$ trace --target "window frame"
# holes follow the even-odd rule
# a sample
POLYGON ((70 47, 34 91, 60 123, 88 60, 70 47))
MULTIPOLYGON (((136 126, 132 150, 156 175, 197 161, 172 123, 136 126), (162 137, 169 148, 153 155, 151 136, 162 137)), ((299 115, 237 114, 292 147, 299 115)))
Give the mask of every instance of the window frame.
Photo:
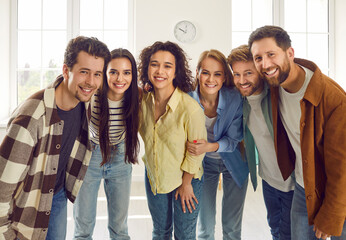
MULTIPOLYGON (((10 48, 9 81, 9 101, 8 116, 18 105, 18 92, 17 71, 19 70, 17 65, 18 61, 18 0, 10 0, 10 48)), ((80 0, 68 0, 66 5, 67 10, 66 43, 67 44, 68 40, 75 37, 79 35, 80 31, 80 0)), ((134 48, 134 0, 128 0, 128 30, 127 34, 128 40, 128 49, 133 52, 134 48)), ((41 71, 42 71, 42 66, 40 67, 41 71)), ((42 4, 43 0, 41 0, 42 4)), ((43 31, 41 28, 41 32, 43 31)))
MULTIPOLYGON (((335 13, 335 0, 328 0, 328 73, 324 73, 330 77, 334 79, 335 77, 336 66, 335 65, 335 17, 334 19, 335 13)), ((284 19, 285 15, 284 6, 285 0, 272 0, 272 24, 279 26, 284 27, 284 19)), ((251 0, 251 14, 253 13, 253 2, 257 0, 251 0)), ((251 20, 251 27, 252 31, 255 30, 253 25, 253 21, 251 20)), ((234 32, 240 33, 240 31, 232 31, 232 36, 234 32)), ((236 45, 232 47, 237 47, 236 45)), ((306 52, 307 50, 309 48, 306 48, 306 52)), ((309 32, 305 32, 306 34, 309 32)), ((248 31, 243 31, 246 32, 248 31)))

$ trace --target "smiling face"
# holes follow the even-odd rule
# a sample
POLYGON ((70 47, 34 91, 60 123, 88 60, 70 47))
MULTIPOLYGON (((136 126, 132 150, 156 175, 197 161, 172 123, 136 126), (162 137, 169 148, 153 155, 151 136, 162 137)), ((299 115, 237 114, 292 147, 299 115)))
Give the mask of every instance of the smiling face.
POLYGON ((267 80, 270 85, 277 86, 282 84, 286 81, 289 76, 291 68, 290 65, 290 61, 293 61, 294 55, 293 49, 290 47, 285 51, 276 44, 274 38, 263 38, 263 39, 253 42, 251 49, 253 56, 254 61, 257 71, 267 80))
POLYGON ((108 65, 106 74, 107 76, 107 80, 109 87, 108 94, 107 94, 109 99, 114 101, 118 101, 122 98, 123 98, 125 91, 130 87, 132 80, 132 68, 130 60, 127 58, 115 58, 110 61, 108 65))
POLYGON ((234 82, 237 88, 242 95, 245 96, 257 95, 261 93, 263 89, 263 80, 260 76, 256 69, 254 64, 253 61, 237 61, 232 64, 232 65, 234 80, 234 82))
POLYGON ((104 60, 103 58, 93 56, 83 51, 78 54, 76 62, 70 70, 64 63, 63 70, 63 74, 64 78, 67 82, 67 88, 68 92, 67 97, 64 101, 69 103, 69 105, 75 106, 79 101, 84 102, 89 101, 92 96, 95 92, 100 86, 102 82, 103 78, 103 74, 104 60))
POLYGON ((223 67, 223 65, 219 62, 213 58, 209 57, 206 57, 202 62, 199 71, 197 69, 197 78, 199 82, 199 87, 200 93, 202 96, 211 95, 217 94, 220 89, 222 88, 223 84, 225 81, 225 75, 223 67))
POLYGON ((175 77, 176 64, 174 55, 167 51, 162 51, 160 50, 153 54, 150 58, 150 60, 148 68, 148 77, 151 83, 152 83, 155 90, 156 91, 163 89, 166 90, 174 90, 173 81, 175 77))

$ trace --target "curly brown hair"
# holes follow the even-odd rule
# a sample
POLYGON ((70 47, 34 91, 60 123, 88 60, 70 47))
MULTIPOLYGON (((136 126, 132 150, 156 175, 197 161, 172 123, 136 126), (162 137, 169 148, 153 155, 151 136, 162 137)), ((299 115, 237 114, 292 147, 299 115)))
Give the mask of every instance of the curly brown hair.
POLYGON ((178 44, 169 41, 163 42, 158 41, 154 43, 154 44, 143 49, 139 57, 139 61, 140 61, 138 69, 139 71, 139 79, 144 91, 147 92, 152 90, 153 86, 149 79, 148 73, 148 69, 150 61, 152 55, 159 51, 166 51, 171 53, 175 58, 175 63, 176 67, 175 74, 176 77, 174 78, 173 83, 174 87, 177 87, 184 92, 189 92, 193 90, 194 86, 193 82, 192 73, 189 68, 188 61, 186 54, 178 44), (150 87, 146 87, 148 84, 150 87))

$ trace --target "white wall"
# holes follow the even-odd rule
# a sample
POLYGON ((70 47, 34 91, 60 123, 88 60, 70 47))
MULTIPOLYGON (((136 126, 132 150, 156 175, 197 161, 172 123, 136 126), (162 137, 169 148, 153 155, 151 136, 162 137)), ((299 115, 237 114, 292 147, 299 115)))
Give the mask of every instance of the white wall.
POLYGON ((216 0, 212 1, 208 0, 148 0, 144 1, 140 0, 135 0, 135 22, 136 26, 135 33, 135 54, 137 57, 142 49, 152 44, 156 41, 172 41, 178 43, 185 51, 190 58, 192 58, 190 66, 194 74, 197 61, 201 52, 213 48, 220 50, 227 56, 231 49, 231 20, 230 9, 231 5, 229 0, 216 0), (174 36, 173 31, 175 24, 182 20, 188 20, 195 24, 197 31, 196 39, 191 43, 184 44, 177 41, 174 36))
MULTIPOLYGON (((170 40, 176 42, 173 32, 174 25, 181 20, 189 20, 195 24, 197 28, 197 35, 195 40, 191 43, 184 44, 178 43, 187 53, 191 59, 191 71, 195 72, 196 63, 200 53, 205 50, 213 48, 217 49, 228 55, 231 49, 231 5, 229 0, 216 0, 212 1, 208 0, 134 0, 134 21, 135 25, 134 38, 134 42, 135 56, 137 57, 143 48, 150 45, 159 40, 164 41, 170 40)), ((9 114, 9 80, 10 16, 10 0, 0 0, 0 87, 0 142, 5 132, 1 120, 9 114)), ((346 90, 346 30, 345 26, 346 18, 346 1, 342 0, 335 0, 335 56, 334 60, 335 64, 335 80, 346 90)))

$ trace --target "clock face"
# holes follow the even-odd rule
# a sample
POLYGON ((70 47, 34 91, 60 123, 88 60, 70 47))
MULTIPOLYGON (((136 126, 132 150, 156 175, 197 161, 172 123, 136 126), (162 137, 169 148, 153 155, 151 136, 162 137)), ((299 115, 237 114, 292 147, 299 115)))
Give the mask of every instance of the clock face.
POLYGON ((193 23, 192 23, 188 21, 179 21, 175 26, 174 31, 174 35, 178 41, 185 43, 190 42, 194 40, 196 35, 196 29, 193 23))

